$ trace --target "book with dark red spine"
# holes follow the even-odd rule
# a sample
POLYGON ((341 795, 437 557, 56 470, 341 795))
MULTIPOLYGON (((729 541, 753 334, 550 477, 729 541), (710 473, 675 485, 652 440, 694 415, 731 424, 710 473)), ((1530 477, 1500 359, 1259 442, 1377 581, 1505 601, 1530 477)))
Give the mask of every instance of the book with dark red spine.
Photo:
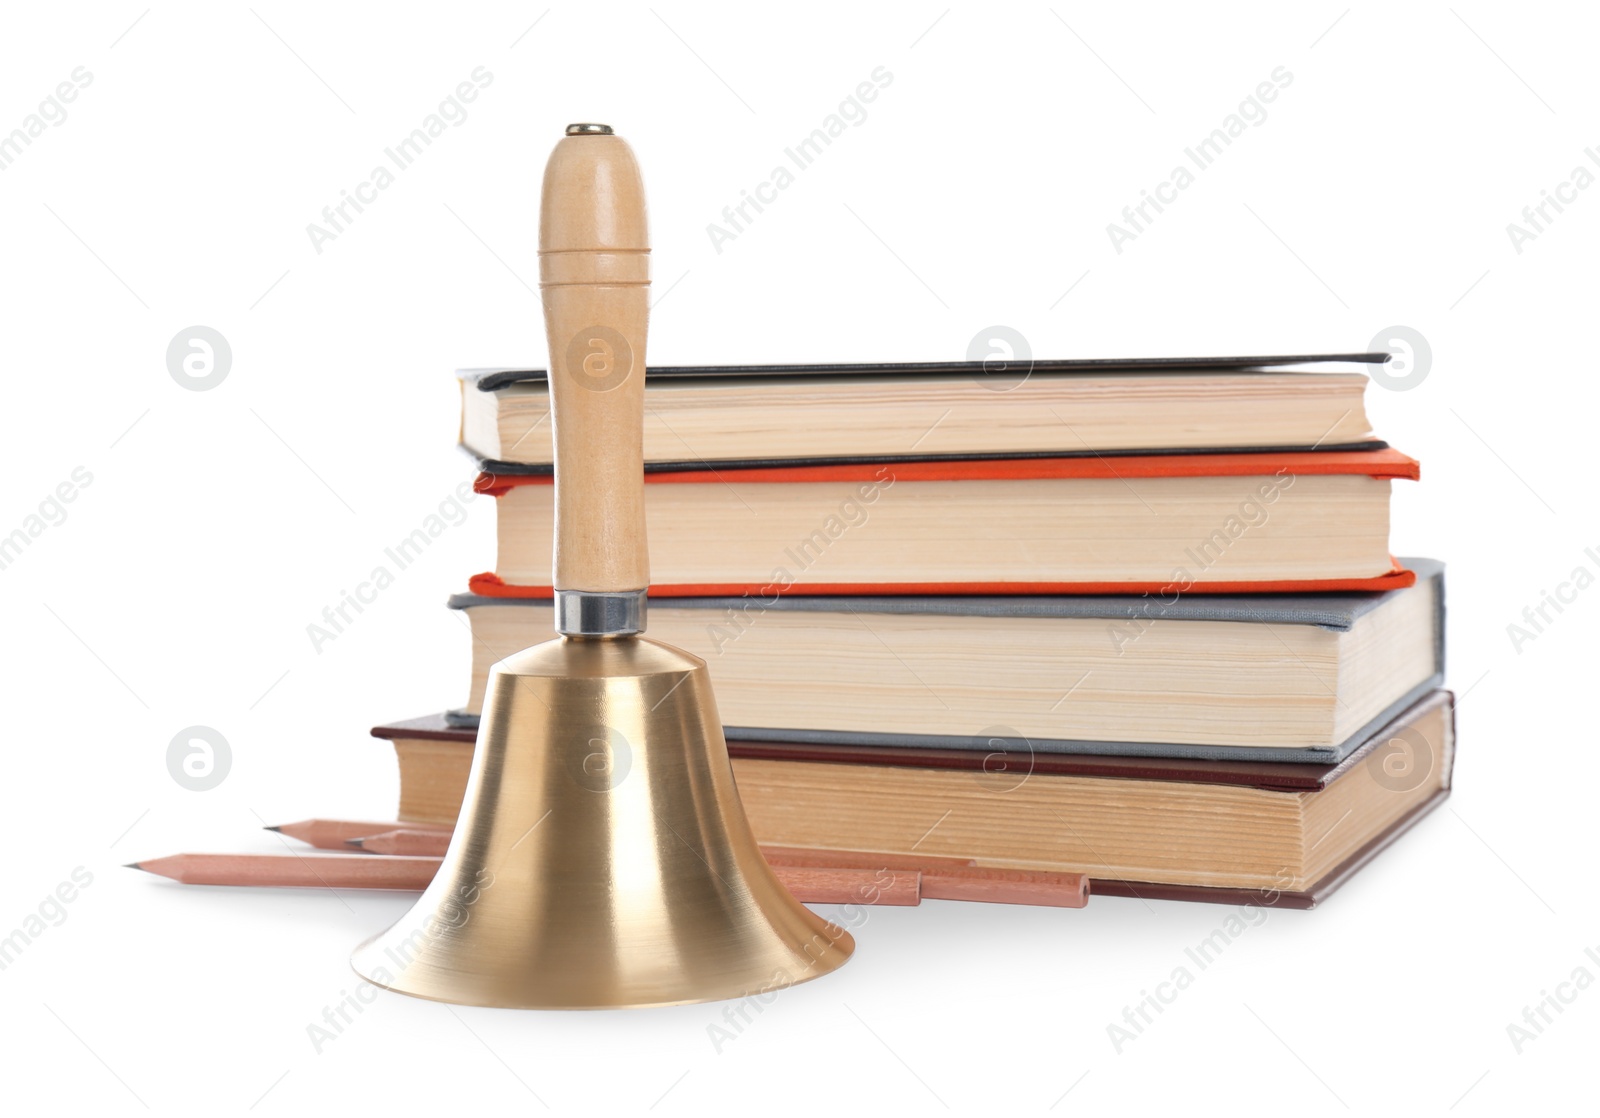
MULTIPOLYGON (((1019 739, 998 739, 989 750, 957 751, 732 740, 729 749, 742 800, 759 840, 766 846, 964 859, 988 866, 1086 872, 1095 894, 1296 908, 1315 907, 1449 795, 1455 750, 1453 695, 1443 690, 1430 692, 1375 731, 1347 758, 1329 765, 1051 754, 1032 751, 1019 739)), ((400 820, 450 825, 456 820, 469 772, 475 732, 436 715, 375 727, 372 736, 392 742, 400 764, 400 820)))

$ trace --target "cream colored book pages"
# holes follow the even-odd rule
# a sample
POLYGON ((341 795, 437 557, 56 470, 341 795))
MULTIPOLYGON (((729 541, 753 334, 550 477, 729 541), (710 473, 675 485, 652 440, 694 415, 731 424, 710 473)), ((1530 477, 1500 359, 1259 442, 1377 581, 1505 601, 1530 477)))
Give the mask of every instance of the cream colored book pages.
POLYGON ((1086 872, 1090 877, 1204 886, 1289 891, 1305 890, 1449 783, 1453 747, 1447 706, 1434 702, 1401 729, 1424 743, 1428 766, 1411 780, 1389 774, 1378 764, 1358 763, 1320 792, 1289 793, 1219 785, 1053 776, 998 783, 980 773, 901 767, 739 759, 734 762, 742 800, 759 840, 764 844, 958 856, 994 865, 1086 872))
MULTIPOLYGON (((733 480, 645 485, 653 582, 668 585, 804 585, 952 582, 1213 582, 1369 578, 1389 572, 1389 481, 1360 476, 1241 477, 900 481, 889 464, 868 481, 760 483, 733 480)), ((549 585, 553 490, 547 485, 520 485, 498 497, 498 575, 510 584, 549 585)))
MULTIPOLYGON (((645 459, 656 462, 895 455, 998 454, 1187 448, 1332 446, 1372 439, 1363 404, 1364 374, 1256 373, 1244 375, 1034 375, 1003 391, 970 377, 768 378, 696 382, 653 381, 646 392, 644 439, 645 459)), ((463 443, 484 458, 546 465, 552 460, 547 391, 540 385, 518 384, 487 394, 467 385, 463 411, 463 443)))
MULTIPOLYGON (((744 615, 673 606, 670 598, 651 602, 651 635, 704 658, 710 666, 725 726, 962 738, 992 734, 1041 740, 1218 745, 1240 748, 1330 748, 1346 741, 1405 693, 1437 673, 1438 580, 1427 579, 1358 617, 1347 632, 1306 624, 1189 620, 1151 623, 1128 640, 1126 628, 1106 619, 1002 617, 767 610, 744 615)), ((517 604, 483 604, 469 610, 473 634, 473 678, 468 710, 479 710, 489 666, 527 643, 530 626, 548 622, 545 610, 517 604)))

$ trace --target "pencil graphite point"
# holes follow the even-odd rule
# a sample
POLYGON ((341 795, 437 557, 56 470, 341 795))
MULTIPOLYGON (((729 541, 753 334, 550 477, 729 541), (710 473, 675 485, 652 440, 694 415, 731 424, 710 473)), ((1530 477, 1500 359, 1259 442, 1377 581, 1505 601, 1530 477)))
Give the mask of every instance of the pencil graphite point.
POLYGON ((130 868, 138 870, 144 870, 144 868, 139 862, 124 864, 123 868, 130 868))
POLYGON ((345 839, 346 845, 363 850, 366 839, 364 837, 345 839))
POLYGON ((282 833, 282 825, 266 825, 263 829, 274 832, 282 833))

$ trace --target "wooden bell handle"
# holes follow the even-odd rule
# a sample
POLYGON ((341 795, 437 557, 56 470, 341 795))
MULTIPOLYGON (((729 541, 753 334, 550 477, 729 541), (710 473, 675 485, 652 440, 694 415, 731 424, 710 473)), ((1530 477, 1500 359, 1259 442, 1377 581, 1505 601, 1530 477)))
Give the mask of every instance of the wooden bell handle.
POLYGON ((555 470, 554 588, 609 594, 642 590, 649 582, 643 483, 642 429, 649 284, 649 252, 642 178, 631 148, 605 125, 572 125, 550 155, 544 175, 540 216, 540 281, 548 345, 555 470))

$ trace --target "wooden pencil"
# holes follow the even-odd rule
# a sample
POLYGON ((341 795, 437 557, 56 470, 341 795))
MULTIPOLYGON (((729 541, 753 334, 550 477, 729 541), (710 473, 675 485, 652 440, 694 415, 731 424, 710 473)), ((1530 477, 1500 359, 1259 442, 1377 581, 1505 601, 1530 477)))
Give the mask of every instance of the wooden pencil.
POLYGON ((915 871, 902 870, 884 871, 851 868, 806 866, 802 867, 773 867, 773 873, 798 901, 809 904, 829 903, 886 906, 916 906, 921 900, 921 875, 915 871))
MULTIPOLYGON (((873 852, 763 846, 763 854, 772 866, 816 867, 825 866, 864 870, 913 870, 921 873, 921 898, 1076 908, 1085 907, 1089 892, 1089 879, 1082 873, 985 867, 970 860, 942 856, 885 854, 873 852)), ((377 834, 347 839, 347 844, 373 854, 408 856, 436 856, 444 854, 452 832, 439 828, 420 830, 408 826, 377 834)))
MULTIPOLYGON (((128 864, 132 867, 187 884, 422 891, 438 871, 440 857, 402 856, 188 853, 128 864)), ((920 875, 916 871, 833 867, 786 866, 773 869, 781 882, 803 903, 914 906, 920 902, 920 875)))
POLYGON ((349 838, 343 844, 371 854, 390 855, 441 856, 447 850, 452 835, 451 831, 421 830, 403 827, 388 831, 349 838))
POLYGON ((374 858, 357 855, 336 855, 185 853, 130 864, 128 868, 136 868, 186 884, 353 889, 386 889, 420 891, 432 880, 441 861, 437 858, 411 857, 374 858))
MULTIPOLYGON (((1090 898, 1090 880, 1082 873, 1068 873, 1055 870, 1018 870, 974 864, 973 860, 929 854, 880 854, 870 851, 839 851, 788 846, 762 846, 767 862, 775 867, 835 867, 850 870, 915 870, 922 875, 922 897, 926 900, 981 900, 990 904, 1039 905, 1056 908, 1082 908, 1090 898)), ((347 844, 372 854, 397 854, 401 856, 440 856, 450 844, 450 832, 441 829, 419 830, 404 828, 347 840, 347 844)))
POLYGON ((812 848, 763 845, 762 850, 770 864, 779 865, 828 865, 855 868, 897 867, 924 870, 957 870, 974 866, 974 860, 948 856, 914 854, 906 855, 884 852, 826 848, 812 848))
POLYGON ((314 818, 265 828, 319 848, 348 851, 345 845, 348 839, 369 835, 402 827, 412 830, 444 833, 447 840, 454 827, 447 825, 422 823, 376 822, 364 822, 334 819, 314 818))
POLYGON ((879 852, 763 846, 761 851, 771 865, 824 865, 863 869, 918 870, 922 878, 922 898, 1074 908, 1086 906, 1090 887, 1088 876, 1082 873, 979 866, 971 860, 932 855, 903 855, 879 852))
POLYGON ((1085 874, 1055 871, 1020 870, 991 867, 972 866, 949 870, 938 870, 921 874, 922 898, 1069 908, 1085 908, 1089 894, 1089 880, 1085 874))

